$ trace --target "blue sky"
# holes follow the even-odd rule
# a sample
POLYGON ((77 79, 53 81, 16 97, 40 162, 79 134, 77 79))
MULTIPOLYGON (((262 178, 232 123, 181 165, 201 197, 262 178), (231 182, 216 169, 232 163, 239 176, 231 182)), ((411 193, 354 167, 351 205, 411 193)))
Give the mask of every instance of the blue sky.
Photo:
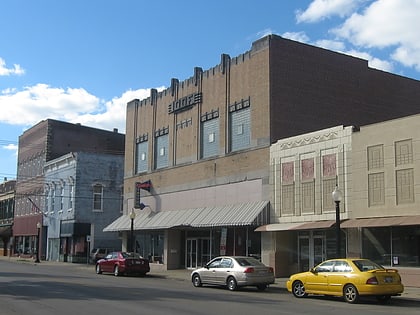
POLYGON ((27 129, 44 119, 51 118, 109 130, 116 128, 125 133, 125 107, 129 100, 148 97, 150 88, 162 89, 169 86, 172 77, 182 81, 192 76, 194 67, 208 69, 218 64, 222 52, 234 57, 250 49, 252 42, 268 34, 273 34, 367 59, 371 67, 420 80, 420 0, 224 0, 200 1, 194 0, 162 1, 127 0, 1 0, 0 5, 0 177, 15 178, 18 137, 27 129))

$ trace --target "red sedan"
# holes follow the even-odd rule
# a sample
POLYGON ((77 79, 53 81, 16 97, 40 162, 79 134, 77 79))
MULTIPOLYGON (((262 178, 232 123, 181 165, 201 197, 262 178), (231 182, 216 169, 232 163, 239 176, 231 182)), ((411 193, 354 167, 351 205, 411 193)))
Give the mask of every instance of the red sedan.
POLYGON ((100 259, 96 264, 96 273, 99 274, 104 273, 102 272, 112 273, 117 276, 124 274, 137 274, 144 275, 150 271, 149 261, 138 254, 118 251, 109 253, 104 259, 100 259))

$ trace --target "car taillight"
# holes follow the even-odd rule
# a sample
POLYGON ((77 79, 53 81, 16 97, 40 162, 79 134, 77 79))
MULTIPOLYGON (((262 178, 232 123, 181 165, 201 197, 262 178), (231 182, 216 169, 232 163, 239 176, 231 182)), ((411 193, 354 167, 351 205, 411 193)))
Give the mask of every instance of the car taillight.
POLYGON ((247 267, 244 271, 244 273, 253 273, 255 271, 254 268, 250 267, 247 267))
POLYGON ((378 283, 378 281, 376 277, 373 277, 369 278, 366 282, 366 284, 377 285, 378 283))

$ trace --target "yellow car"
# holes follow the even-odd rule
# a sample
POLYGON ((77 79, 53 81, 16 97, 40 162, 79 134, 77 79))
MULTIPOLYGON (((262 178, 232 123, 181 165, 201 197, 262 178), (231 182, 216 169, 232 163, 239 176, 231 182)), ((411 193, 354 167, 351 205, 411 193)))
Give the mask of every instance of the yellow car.
POLYGON ((391 297, 400 295, 404 289, 399 272, 395 269, 387 269, 370 260, 366 259, 357 258, 355 259, 335 259, 327 260, 306 272, 299 273, 292 275, 286 283, 288 291, 293 293, 294 297, 301 298, 311 294, 342 296, 346 302, 353 303, 357 303, 360 296, 375 296, 380 302, 388 301, 391 297))

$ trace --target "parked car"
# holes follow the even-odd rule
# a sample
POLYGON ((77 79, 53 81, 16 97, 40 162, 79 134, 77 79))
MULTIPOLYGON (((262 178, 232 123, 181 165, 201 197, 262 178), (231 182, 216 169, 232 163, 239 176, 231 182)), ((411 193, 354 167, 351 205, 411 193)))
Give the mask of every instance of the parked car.
POLYGON ((293 293, 295 297, 300 298, 305 297, 309 294, 316 294, 338 296, 343 297, 346 302, 351 303, 358 303, 360 296, 375 296, 380 301, 388 301, 393 296, 400 295, 404 289, 399 272, 395 269, 387 269, 376 263, 367 259, 332 259, 323 262, 306 272, 294 274, 289 279, 286 284, 288 291, 293 293))
POLYGON ((149 261, 136 253, 133 253, 117 251, 109 253, 105 258, 98 260, 95 267, 97 272, 95 273, 100 274, 104 272, 108 273, 112 273, 117 276, 124 274, 137 274, 144 275, 150 271, 149 261))
POLYGON ((200 287, 204 284, 225 286, 231 291, 235 290, 239 287, 248 286, 256 286, 260 290, 265 290, 269 284, 273 284, 275 280, 273 268, 269 267, 252 257, 240 256, 221 256, 213 259, 203 267, 192 271, 191 276, 192 283, 196 287, 200 287))
POLYGON ((108 248, 93 248, 91 251, 90 259, 92 263, 96 263, 99 260, 105 258, 107 254, 114 251, 114 249, 108 248))

